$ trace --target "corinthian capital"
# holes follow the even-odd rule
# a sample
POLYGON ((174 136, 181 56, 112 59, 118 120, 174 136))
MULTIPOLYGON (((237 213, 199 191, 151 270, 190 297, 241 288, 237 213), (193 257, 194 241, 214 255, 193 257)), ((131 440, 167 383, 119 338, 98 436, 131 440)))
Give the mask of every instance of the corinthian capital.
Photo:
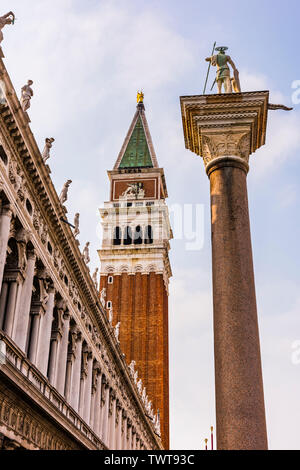
POLYGON ((216 158, 225 157, 237 157, 243 159, 247 164, 249 160, 250 150, 250 133, 246 131, 234 132, 230 130, 222 129, 222 132, 215 131, 215 132, 203 130, 201 133, 201 151, 205 166, 206 166, 216 158))

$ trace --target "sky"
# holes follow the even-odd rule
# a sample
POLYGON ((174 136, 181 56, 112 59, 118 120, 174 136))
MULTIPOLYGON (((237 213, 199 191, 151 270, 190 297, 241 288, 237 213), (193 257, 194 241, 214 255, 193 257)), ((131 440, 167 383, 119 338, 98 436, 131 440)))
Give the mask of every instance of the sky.
MULTIPOLYGON (((137 90, 143 88, 146 114, 159 164, 165 171, 169 196, 168 203, 172 215, 175 206, 193 211, 199 243, 191 245, 190 235, 184 226, 182 238, 176 229, 170 252, 173 275, 170 284, 170 401, 171 445, 172 449, 204 449, 204 437, 209 437, 210 425, 215 426, 214 382, 209 184, 202 160, 184 148, 179 95, 202 94, 207 68, 206 58, 211 52, 214 41, 227 47, 240 72, 242 91, 270 90, 270 101, 295 107, 292 112, 273 111, 269 113, 266 145, 251 156, 248 180, 249 203, 262 356, 269 448, 274 449, 300 449, 299 417, 300 369, 299 210, 300 98, 294 85, 300 87, 298 40, 300 1, 256 0, 232 0, 211 2, 196 0, 1 0, 1 14, 14 10, 17 19, 14 26, 5 27, 2 46, 5 56, 5 64, 18 94, 29 78, 33 80, 34 95, 29 113, 33 132, 42 151, 45 137, 55 137, 50 163, 52 179, 59 194, 66 179, 72 179, 67 205, 69 221, 79 211, 81 215, 80 241, 82 249, 87 240, 91 242, 91 272, 99 263, 97 252, 101 245, 99 209, 109 197, 109 186, 106 171, 112 169, 135 111, 137 90)), ((209 90, 214 78, 213 69, 209 78, 209 90)))

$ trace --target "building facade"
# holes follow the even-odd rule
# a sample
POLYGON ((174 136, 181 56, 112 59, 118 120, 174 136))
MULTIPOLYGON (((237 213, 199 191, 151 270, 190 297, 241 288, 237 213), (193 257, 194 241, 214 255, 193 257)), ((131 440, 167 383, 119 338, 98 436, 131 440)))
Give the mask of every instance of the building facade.
POLYGON ((168 297, 169 279, 172 274, 168 255, 172 233, 170 226, 168 208, 165 201, 168 196, 164 171, 158 164, 146 118, 142 95, 138 95, 138 102, 135 114, 113 170, 108 172, 110 183, 110 199, 100 211, 103 228, 103 242, 99 254, 101 262, 101 292, 106 301, 106 307, 110 313, 110 321, 120 329, 120 344, 128 363, 133 364, 138 372, 137 383, 146 403, 149 416, 159 414, 163 447, 169 448, 169 370, 168 347, 168 297))
POLYGON ((0 59, 0 80, 1 90, 0 113, 0 366, 0 448, 5 449, 158 449, 162 448, 158 419, 149 415, 132 370, 120 347, 117 333, 110 323, 99 293, 71 227, 66 222, 66 212, 51 180, 49 166, 45 163, 31 130, 28 114, 20 103, 2 59, 0 59))

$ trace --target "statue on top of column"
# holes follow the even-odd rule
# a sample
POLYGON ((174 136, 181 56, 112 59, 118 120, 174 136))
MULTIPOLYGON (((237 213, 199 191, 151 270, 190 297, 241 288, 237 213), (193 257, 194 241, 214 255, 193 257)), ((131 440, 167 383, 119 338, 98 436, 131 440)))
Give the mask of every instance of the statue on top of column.
POLYGON ((10 24, 14 24, 15 20, 15 16, 13 12, 11 11, 1 17, 0 18, 0 45, 3 40, 3 35, 2 30, 5 26, 10 24))
POLYGON ((25 113, 30 107, 30 102, 33 95, 33 91, 31 87, 31 86, 33 83, 33 81, 32 80, 28 80, 27 84, 22 87, 21 92, 21 100, 20 100, 22 109, 25 113))
POLYGON ((225 54, 225 51, 229 48, 225 47, 217 47, 218 54, 206 58, 205 60, 211 63, 211 65, 217 67, 216 77, 215 81, 217 82, 218 89, 218 93, 221 94, 223 85, 224 85, 225 93, 233 93, 233 89, 237 93, 241 92, 239 77, 239 73, 235 65, 230 56, 225 54), (230 64, 233 70, 234 77, 232 79, 230 76, 230 69, 228 64, 230 64))

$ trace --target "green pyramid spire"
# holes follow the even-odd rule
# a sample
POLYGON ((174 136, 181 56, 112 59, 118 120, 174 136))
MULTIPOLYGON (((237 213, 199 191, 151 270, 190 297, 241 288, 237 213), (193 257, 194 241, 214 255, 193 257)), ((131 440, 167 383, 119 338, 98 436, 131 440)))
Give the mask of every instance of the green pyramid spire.
POLYGON ((153 165, 144 129, 140 115, 137 120, 126 149, 122 158, 119 168, 132 168, 153 167, 153 165))

